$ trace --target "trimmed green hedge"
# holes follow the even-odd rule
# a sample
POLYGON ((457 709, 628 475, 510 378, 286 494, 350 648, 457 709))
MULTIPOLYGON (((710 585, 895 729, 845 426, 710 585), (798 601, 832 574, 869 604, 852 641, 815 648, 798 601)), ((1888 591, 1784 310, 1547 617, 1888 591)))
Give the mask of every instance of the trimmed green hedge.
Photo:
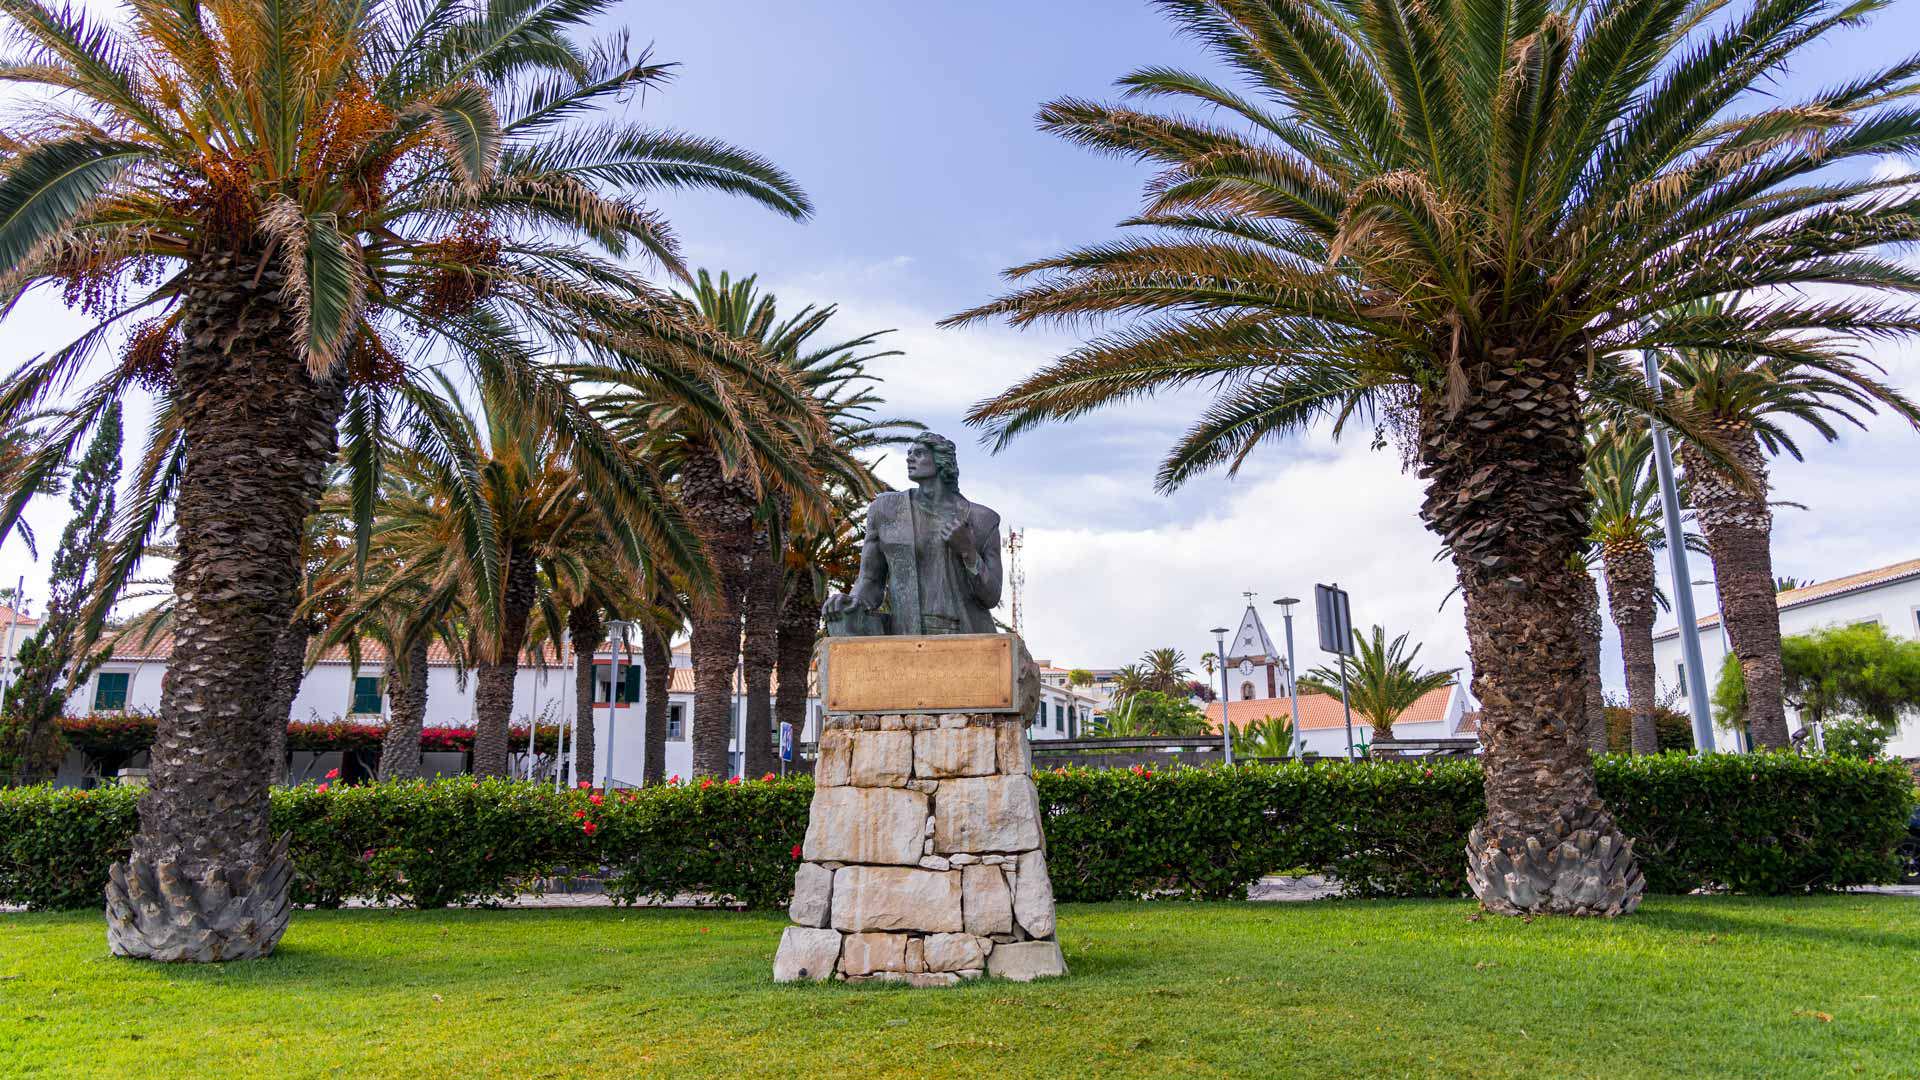
MULTIPOLYGON (((425 907, 499 900, 559 874, 602 871, 617 899, 708 893, 718 902, 765 908, 785 904, 812 789, 807 779, 678 785, 611 793, 554 790, 541 784, 459 779, 276 790, 273 797, 273 828, 291 832, 297 902, 330 907, 357 895, 425 907)), ((1261 874, 1298 867, 1329 873, 1354 896, 1464 896, 1464 837, 1483 807, 1477 762, 1343 763, 1154 771, 1071 769, 1038 774, 1054 891, 1061 900, 1110 900, 1145 896, 1238 897, 1261 874)), ((1596 767, 1600 791, 1635 844, 1652 892, 1682 893, 1699 888, 1780 894, 1898 880, 1900 865, 1892 851, 1903 836, 1914 795, 1912 776, 1896 763, 1774 755, 1672 756, 1601 758, 1596 767)), ((108 863, 124 855, 134 830, 137 789, 61 790, 41 788, 0 791, 0 902, 41 908, 98 906, 108 863)))

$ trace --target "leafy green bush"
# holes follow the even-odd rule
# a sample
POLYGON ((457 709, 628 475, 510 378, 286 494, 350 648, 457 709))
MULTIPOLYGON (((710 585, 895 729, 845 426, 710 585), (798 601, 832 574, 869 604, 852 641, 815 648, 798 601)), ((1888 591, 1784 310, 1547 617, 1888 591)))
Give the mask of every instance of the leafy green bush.
MULTIPOLYGON (((290 834, 297 902, 323 906, 363 896, 425 907, 500 899, 564 874, 598 873, 622 901, 703 893, 715 901, 766 909, 786 903, 813 787, 807 778, 665 786, 622 792, 561 791, 537 783, 458 779, 283 789, 273 793, 273 827, 290 834)), ((1354 896, 1464 896, 1464 837, 1483 808, 1479 763, 1402 761, 1128 770, 1063 769, 1036 774, 1054 890, 1062 901, 1157 897, 1232 898, 1265 873, 1302 866, 1332 875, 1354 896)), ((1782 894, 1898 880, 1895 855, 1914 796, 1912 775, 1898 763, 1785 754, 1688 756, 1604 756, 1595 765, 1600 792, 1634 842, 1651 891, 1676 893, 1704 888, 1782 894)), ((0 901, 41 908, 98 906, 108 863, 124 855, 135 828, 135 789, 59 790, 42 787, 0 791, 0 901)))
MULTIPOLYGON (((1690 752, 1694 747, 1690 716, 1664 705, 1658 705, 1653 709, 1658 750, 1662 752, 1671 751, 1690 752)), ((1632 714, 1630 709, 1623 705, 1608 704, 1604 709, 1609 749, 1617 754, 1631 751, 1632 727, 1632 714)))

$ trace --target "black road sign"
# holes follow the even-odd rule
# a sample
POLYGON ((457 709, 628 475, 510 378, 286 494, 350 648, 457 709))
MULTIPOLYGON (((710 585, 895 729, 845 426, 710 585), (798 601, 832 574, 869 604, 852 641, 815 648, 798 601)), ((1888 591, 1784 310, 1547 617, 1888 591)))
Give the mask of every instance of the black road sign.
POLYGON ((1315 585, 1315 602, 1320 647, 1322 651, 1347 656, 1354 654, 1348 593, 1335 585, 1315 585))

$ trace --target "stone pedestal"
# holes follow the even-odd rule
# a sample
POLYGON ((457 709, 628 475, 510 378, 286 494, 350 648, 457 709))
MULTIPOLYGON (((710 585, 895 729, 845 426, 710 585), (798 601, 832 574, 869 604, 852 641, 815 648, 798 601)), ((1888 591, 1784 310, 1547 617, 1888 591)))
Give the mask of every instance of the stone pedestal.
POLYGON ((984 975, 1023 981, 1067 973, 1055 933, 1054 909, 1023 716, 1011 712, 830 713, 820 739, 815 791, 790 914, 774 963, 775 980, 901 981, 918 986, 941 986, 984 975))

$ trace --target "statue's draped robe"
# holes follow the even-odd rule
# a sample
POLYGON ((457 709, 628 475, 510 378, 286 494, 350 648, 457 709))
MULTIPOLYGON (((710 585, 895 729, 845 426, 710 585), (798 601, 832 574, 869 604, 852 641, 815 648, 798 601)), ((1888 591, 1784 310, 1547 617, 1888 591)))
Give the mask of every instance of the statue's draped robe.
POLYGON ((868 509, 867 532, 856 595, 867 595, 870 588, 884 587, 893 634, 997 633, 991 612, 1001 599, 1002 571, 998 515, 992 509, 957 498, 953 505, 935 509, 911 492, 889 492, 879 495, 868 509), (960 512, 967 515, 974 541, 973 559, 965 559, 939 538, 940 525, 960 512))

